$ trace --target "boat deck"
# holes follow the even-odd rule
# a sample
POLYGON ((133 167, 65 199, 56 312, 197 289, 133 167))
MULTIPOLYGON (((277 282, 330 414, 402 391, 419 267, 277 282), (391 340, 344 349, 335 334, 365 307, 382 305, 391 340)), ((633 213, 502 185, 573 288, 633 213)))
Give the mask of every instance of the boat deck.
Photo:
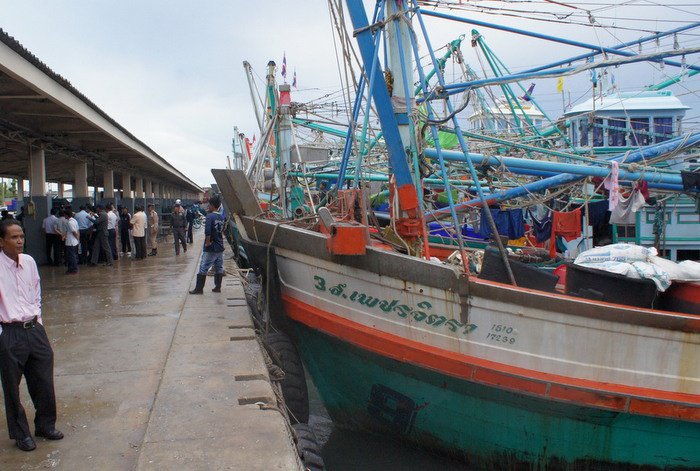
MULTIPOLYGON (((198 265, 203 236, 200 231, 187 254, 175 256, 172 242, 160 244, 159 255, 142 261, 118 260, 114 267, 82 267, 79 276, 65 276, 63 267, 41 267, 44 321, 55 352, 55 375, 58 415, 57 428, 65 433, 65 439, 55 442, 37 438, 37 450, 27 453, 17 449, 6 433, 4 407, 0 408, 0 470, 40 469, 87 470, 237 469, 282 470, 300 469, 297 454, 284 419, 276 409, 262 409, 256 403, 274 404, 274 395, 243 292, 243 287, 231 260, 225 260, 229 274, 224 279, 222 294, 211 293, 213 278, 208 278, 204 296, 189 295, 198 265)), ((34 411, 23 384, 23 400, 31 425, 34 411)))

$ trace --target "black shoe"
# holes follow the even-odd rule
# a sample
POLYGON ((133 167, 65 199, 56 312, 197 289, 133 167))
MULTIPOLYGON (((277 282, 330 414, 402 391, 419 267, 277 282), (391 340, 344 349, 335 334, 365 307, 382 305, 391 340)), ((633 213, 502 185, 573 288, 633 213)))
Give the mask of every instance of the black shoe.
POLYGON ((97 264, 92 262, 88 262, 88 264, 86 265, 91 266, 97 266, 97 264))
POLYGON ((35 436, 45 438, 49 440, 60 440, 64 438, 64 437, 63 433, 56 429, 55 429, 48 431, 44 431, 36 430, 35 432, 35 436))
POLYGON ((21 440, 16 440, 16 445, 20 450, 28 452, 33 450, 36 448, 36 444, 32 438, 33 437, 29 436, 21 440))

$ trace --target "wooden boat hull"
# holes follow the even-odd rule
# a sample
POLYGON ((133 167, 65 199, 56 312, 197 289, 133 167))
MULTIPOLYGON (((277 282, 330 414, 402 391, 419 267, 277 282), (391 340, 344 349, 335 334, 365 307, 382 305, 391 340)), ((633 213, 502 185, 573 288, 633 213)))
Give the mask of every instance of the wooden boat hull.
MULTIPOLYGON (((463 277, 455 268, 369 247, 363 256, 333 256, 327 252, 324 235, 285 224, 254 217, 254 208, 245 209, 246 195, 226 201, 230 208, 241 208, 237 223, 247 253, 258 269, 269 270, 271 304, 281 300, 282 322, 289 324, 306 363, 330 413, 342 424, 392 432, 414 444, 442 450, 485 469, 700 469, 700 331, 700 316, 627 307, 463 277)), ((225 179, 216 178, 226 197, 236 193, 225 179)))
POLYGON ((300 323, 297 330, 301 355, 335 423, 343 426, 392 434, 414 446, 434 449, 465 461, 471 469, 528 470, 542 469, 555 470, 623 469, 628 470, 673 469, 697 469, 700 463, 692 450, 697 449, 700 433, 698 424, 617 412, 536 398, 520 393, 461 379, 377 354, 300 323))

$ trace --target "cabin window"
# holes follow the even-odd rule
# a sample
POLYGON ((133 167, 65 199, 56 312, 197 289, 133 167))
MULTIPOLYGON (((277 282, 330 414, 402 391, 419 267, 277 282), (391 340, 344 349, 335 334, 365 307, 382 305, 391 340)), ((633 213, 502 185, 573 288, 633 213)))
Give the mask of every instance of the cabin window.
POLYGON ((617 235, 618 239, 627 239, 627 240, 636 238, 636 225, 616 225, 617 231, 617 235))
POLYGON ((595 119, 594 123, 593 132, 593 147, 603 147, 603 119, 595 119))
POLYGON ((626 123, 626 118, 622 117, 616 117, 614 118, 608 118, 608 146, 621 147, 626 145, 625 133, 626 123))
POLYGON ((588 138, 589 124, 587 119, 584 119, 580 120, 580 146, 584 147, 588 146, 588 138))
POLYGON ((654 117, 654 126, 655 140, 657 143, 665 141, 670 139, 673 135, 673 117, 654 117))
POLYGON ((631 118, 630 122, 633 134, 632 139, 632 144, 636 146, 647 146, 649 143, 649 118, 631 118))
POLYGON ((683 250, 679 249, 677 252, 677 260, 678 262, 686 260, 699 261, 700 259, 700 250, 683 250))

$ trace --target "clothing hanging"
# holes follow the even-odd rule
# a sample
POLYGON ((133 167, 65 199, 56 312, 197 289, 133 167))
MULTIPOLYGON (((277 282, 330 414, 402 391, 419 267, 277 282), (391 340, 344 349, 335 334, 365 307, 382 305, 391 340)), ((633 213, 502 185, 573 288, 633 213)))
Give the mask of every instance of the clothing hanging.
POLYGON ((542 243, 550 239, 551 235, 552 222, 551 213, 547 213, 544 217, 538 220, 533 212, 529 210, 529 215, 532 221, 532 228, 535 236, 538 243, 542 243))
POLYGON ((552 228, 550 246, 550 255, 553 259, 556 255, 556 236, 560 236, 569 241, 578 238, 582 234, 581 213, 581 209, 580 208, 569 212, 561 212, 553 211, 552 216, 552 228))
POLYGON ((614 161, 612 162, 611 173, 603 181, 604 188, 606 188, 609 192, 609 205, 608 209, 611 211, 616 207, 619 201, 619 166, 618 162, 614 161))
POLYGON ((632 225, 636 224, 636 214, 646 203, 642 194, 638 191, 633 191, 631 195, 627 198, 620 196, 619 203, 615 209, 611 211, 610 223, 620 225, 632 225))

